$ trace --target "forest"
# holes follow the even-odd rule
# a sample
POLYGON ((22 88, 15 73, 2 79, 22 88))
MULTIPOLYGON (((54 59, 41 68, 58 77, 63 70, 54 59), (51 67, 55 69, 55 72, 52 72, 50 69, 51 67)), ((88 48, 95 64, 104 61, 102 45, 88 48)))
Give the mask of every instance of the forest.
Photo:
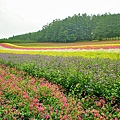
POLYGON ((67 18, 60 20, 61 19, 56 19, 54 20, 50 23, 43 26, 42 29, 36 32, 28 33, 20 35, 13 36, 8 38, 0 39, 1 44, 3 42, 15 43, 26 42, 26 43, 31 42, 60 42, 64 43, 69 42, 85 41, 98 40, 114 40, 120 39, 120 14, 115 14, 107 13, 100 15, 101 14, 93 15, 87 15, 85 12, 84 14, 80 14, 72 16, 73 17, 68 16, 67 18))

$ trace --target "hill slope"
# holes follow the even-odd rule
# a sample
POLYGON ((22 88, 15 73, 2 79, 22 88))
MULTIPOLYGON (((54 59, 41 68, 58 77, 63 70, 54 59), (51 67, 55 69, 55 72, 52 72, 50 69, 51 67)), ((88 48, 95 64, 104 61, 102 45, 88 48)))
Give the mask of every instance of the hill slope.
MULTIPOLYGON (((92 15, 90 16, 85 13, 85 14, 80 15, 80 14, 72 16, 73 17, 68 17, 62 20, 57 19, 52 21, 51 23, 44 26, 43 27, 41 31, 38 31, 33 33, 29 33, 21 35, 11 37, 7 40, 6 41, 9 42, 68 42, 85 41, 89 41, 95 39, 101 40, 104 39, 108 40, 109 39, 120 39, 120 14, 106 14, 108 13, 101 15, 92 15)), ((1 42, 3 41, 1 40, 0 40, 1 42)), ((3 40, 4 42, 5 42, 5 40, 3 40)))

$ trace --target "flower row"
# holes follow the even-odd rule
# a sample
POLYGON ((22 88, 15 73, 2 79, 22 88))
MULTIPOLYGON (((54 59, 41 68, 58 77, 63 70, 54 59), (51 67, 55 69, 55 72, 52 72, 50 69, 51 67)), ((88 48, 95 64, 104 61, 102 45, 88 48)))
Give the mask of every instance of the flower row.
POLYGON ((81 50, 85 49, 87 50, 96 49, 94 50, 101 49, 120 49, 120 44, 110 44, 96 45, 90 45, 76 46, 71 46, 57 47, 27 47, 19 46, 11 44, 5 43, 1 43, 0 46, 4 47, 5 48, 11 49, 24 50, 70 50, 68 49, 77 50, 81 50))
MULTIPOLYGON (((76 100, 71 97, 66 96, 64 93, 64 89, 60 86, 53 84, 49 83, 45 78, 37 79, 39 78, 34 78, 30 76, 26 73, 22 71, 18 71, 14 68, 10 68, 5 66, 5 65, 0 64, 0 114, 0 118, 9 120, 10 119, 15 119, 13 120, 22 119, 20 120, 27 119, 33 120, 36 119, 46 120, 48 119, 53 120, 51 119, 60 120, 68 120, 66 119, 72 120, 97 119, 104 120, 113 119, 118 120, 120 117, 120 109, 118 109, 118 106, 110 107, 109 104, 106 99, 102 98, 97 98, 94 96, 90 98, 90 97, 83 98, 80 100, 76 99, 76 100)), ((113 97, 112 102, 114 105, 115 99, 113 97)))

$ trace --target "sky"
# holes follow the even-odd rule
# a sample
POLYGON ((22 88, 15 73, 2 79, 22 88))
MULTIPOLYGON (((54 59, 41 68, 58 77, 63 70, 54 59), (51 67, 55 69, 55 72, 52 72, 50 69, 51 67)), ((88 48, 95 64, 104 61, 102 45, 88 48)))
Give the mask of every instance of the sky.
POLYGON ((110 12, 111 13, 120 13, 120 0, 0 0, 0 38, 8 38, 13 36, 14 35, 18 35, 27 33, 31 32, 35 32, 42 29, 43 25, 47 25, 45 24, 50 23, 54 20, 57 19, 63 19, 69 16, 72 16, 79 13, 81 14, 86 13, 89 15, 94 14, 102 14, 110 12))

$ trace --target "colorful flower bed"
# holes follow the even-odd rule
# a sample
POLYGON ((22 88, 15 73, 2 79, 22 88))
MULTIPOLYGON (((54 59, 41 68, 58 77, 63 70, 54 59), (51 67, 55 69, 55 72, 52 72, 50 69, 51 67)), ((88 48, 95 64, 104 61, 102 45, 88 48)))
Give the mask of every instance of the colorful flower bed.
POLYGON ((14 68, 6 67, 5 65, 1 64, 0 65, 0 118, 1 118, 5 120, 19 120, 17 119, 25 120, 29 119, 30 120, 48 120, 46 119, 55 120, 81 120, 92 119, 107 120, 111 119, 112 120, 118 120, 120 117, 120 110, 119 105, 115 103, 116 99, 114 96, 111 101, 106 101, 108 100, 101 97, 94 97, 96 96, 90 97, 84 97, 81 99, 73 99, 75 98, 66 96, 63 92, 65 91, 60 86, 53 84, 49 82, 44 78, 42 78, 38 79, 37 77, 33 78, 33 77, 28 75, 27 73, 22 71, 18 71, 14 68))
POLYGON ((7 53, 20 54, 24 54, 39 55, 43 55, 52 56, 56 56, 60 57, 59 56, 66 57, 70 56, 69 57, 75 56, 77 57, 79 56, 87 58, 101 58, 106 59, 104 58, 115 59, 120 59, 120 52, 118 51, 110 50, 112 51, 69 51, 71 52, 67 51, 60 52, 54 51, 23 51, 17 50, 19 51, 14 50, 16 51, 12 50, 13 51, 9 50, 0 50, 0 53, 7 53))
POLYGON ((23 70, 31 75, 39 77, 43 77, 54 83, 62 85, 68 92, 74 89, 77 83, 80 86, 76 88, 79 94, 83 94, 84 90, 88 92, 90 94, 95 95, 99 94, 100 96, 109 97, 111 96, 111 94, 115 94, 117 97, 119 93, 120 92, 116 93, 118 90, 115 88, 118 86, 120 78, 120 59, 116 60, 104 59, 93 58, 95 59, 90 58, 74 57, 65 57, 38 55, 17 54, 2 54, 1 52, 0 57, 0 62, 4 64, 8 65, 12 67, 16 66, 17 68, 18 69, 23 70), (108 88, 111 92, 109 95, 108 93, 108 88), (86 84, 89 87, 85 87, 86 84), (113 93, 112 92, 111 89, 113 89, 113 93), (100 91, 100 93, 96 93, 100 91), (93 92, 90 91, 92 90, 93 92))
POLYGON ((84 113, 83 109, 80 104, 81 103, 76 103, 76 101, 71 97, 66 97, 63 92, 60 92, 60 90, 58 86, 50 83, 43 78, 39 79, 35 78, 33 78, 25 73, 21 71, 18 71, 14 68, 12 68, 12 69, 3 65, 0 65, 0 105, 1 103, 0 112, 0 118, 12 120, 13 119, 20 119, 18 118, 25 119, 61 119, 61 120, 69 118, 72 119, 72 118, 76 119, 80 119, 81 118, 83 113, 84 113))
POLYGON ((89 50, 94 49, 120 49, 120 44, 110 44, 96 45, 90 45, 76 46, 71 46, 57 47, 27 47, 19 46, 11 44, 5 43, 1 43, 0 46, 4 47, 5 48, 11 49, 24 50, 65 50, 63 49, 70 50, 68 49, 76 50, 80 50, 85 49, 89 50))
POLYGON ((27 50, 17 49, 13 49, 7 48, 3 46, 1 46, 0 51, 0 53, 7 53, 22 54, 37 54, 51 56, 61 56, 65 57, 72 56, 81 56, 87 58, 104 58, 115 59, 119 59, 120 57, 120 49, 96 49, 98 50, 94 49, 89 50, 85 49, 79 50, 80 49, 74 50, 76 49, 72 50, 74 49, 67 49, 65 48, 61 50, 58 48, 57 47, 55 51, 52 47, 51 50, 47 50, 49 49, 45 48, 46 50, 41 49, 43 48, 39 48, 39 50, 27 50))
POLYGON ((94 46, 93 45, 89 46, 58 47, 54 48, 52 47, 32 48, 13 45, 3 43, 5 44, 0 44, 0 116, 1 120, 29 120, 48 120, 46 119, 55 120, 116 120, 120 119, 120 69, 120 45, 118 44, 94 46))

